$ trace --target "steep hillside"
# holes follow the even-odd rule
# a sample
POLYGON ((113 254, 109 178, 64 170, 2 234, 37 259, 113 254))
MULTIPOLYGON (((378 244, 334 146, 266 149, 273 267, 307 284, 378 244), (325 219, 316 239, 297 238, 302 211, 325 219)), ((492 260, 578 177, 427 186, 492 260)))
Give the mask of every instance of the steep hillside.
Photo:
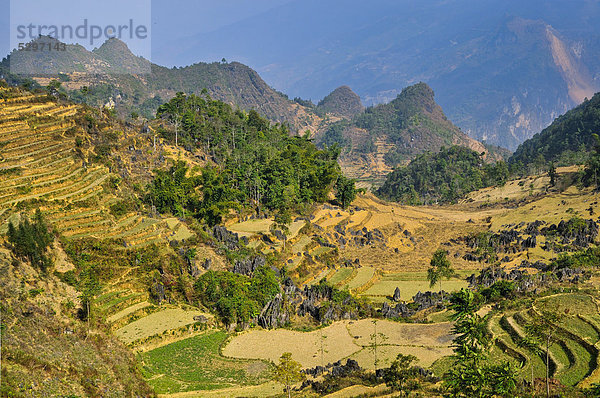
POLYGON ((351 88, 347 86, 341 86, 333 91, 317 104, 317 109, 319 111, 350 119, 363 111, 364 107, 359 96, 353 92, 351 88))
POLYGON ((391 101, 398 93, 400 88, 423 80, 438 92, 438 100, 451 120, 472 137, 514 150, 522 142, 545 127, 555 118, 598 90, 597 76, 600 70, 600 63, 597 59, 599 31, 593 21, 600 16, 600 6, 594 1, 571 2, 523 1, 510 0, 501 2, 487 1, 474 2, 466 0, 417 2, 403 1, 378 1, 376 5, 358 0, 340 0, 325 2, 314 0, 297 0, 213 32, 193 36, 182 41, 182 50, 175 54, 165 46, 164 57, 169 56, 174 64, 186 64, 192 54, 203 54, 205 61, 235 56, 242 58, 276 88, 291 95, 306 98, 321 98, 334 88, 344 84, 351 86, 367 105, 391 101), (306 20, 311 20, 311 29, 306 29, 306 20))
MULTIPOLYGON (((47 85, 51 79, 59 78, 73 99, 92 106, 114 105, 121 116, 128 117, 134 111, 148 117, 152 117, 158 106, 179 92, 199 94, 205 89, 215 98, 245 110, 255 109, 273 121, 288 123, 294 131, 314 128, 320 120, 311 109, 289 100, 286 96, 269 87, 254 70, 237 62, 227 63, 197 63, 184 68, 167 68, 156 65, 133 54, 121 40, 110 39, 92 53, 79 45, 66 45, 64 51, 50 51, 34 52, 22 50, 13 51, 0 65, 0 74, 8 74, 9 70, 24 76, 31 77, 42 85, 47 85)), ((41 37, 32 43, 40 44, 62 45, 53 38, 41 37)))
POLYGON ((481 143, 469 138, 448 120, 441 108, 435 101, 433 90, 423 82, 404 89, 398 97, 389 103, 368 108, 349 122, 341 121, 329 126, 319 138, 321 142, 329 144, 336 142, 344 147, 342 163, 346 173, 362 180, 379 180, 396 165, 405 164, 417 155, 427 151, 437 151, 443 146, 459 145, 471 148, 479 153, 487 151, 481 143))
POLYGON ((590 99, 556 119, 552 124, 536 135, 519 146, 510 159, 510 163, 516 164, 520 163, 525 166, 529 166, 537 162, 542 164, 552 162, 563 165, 578 164, 584 163, 588 154, 593 148, 593 134, 600 132, 600 94, 596 94, 590 99))
POLYGON ((99 112, 72 104, 63 104, 47 94, 33 94, 13 88, 0 87, 0 220, 4 221, 11 214, 22 209, 41 208, 60 233, 67 238, 95 237, 116 239, 126 246, 146 245, 153 242, 164 242, 168 228, 163 221, 138 213, 135 201, 128 199, 129 192, 122 180, 134 176, 139 184, 151 176, 148 170, 165 164, 164 148, 160 141, 156 147, 152 148, 152 138, 148 131, 144 134, 108 118, 99 112))
POLYGON ((43 274, 25 263, 18 260, 3 247, 0 251, 0 298, 2 302, 2 383, 0 393, 3 397, 59 396, 149 397, 156 396, 143 379, 131 351, 121 342, 101 329, 88 330, 88 325, 77 318, 78 291, 51 274, 43 274))

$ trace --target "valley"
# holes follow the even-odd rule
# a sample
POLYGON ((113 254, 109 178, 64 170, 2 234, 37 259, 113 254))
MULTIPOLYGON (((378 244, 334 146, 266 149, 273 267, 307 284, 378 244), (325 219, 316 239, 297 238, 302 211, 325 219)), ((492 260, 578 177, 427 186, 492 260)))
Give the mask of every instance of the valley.
MULTIPOLYGON (((126 42, 112 36, 94 50, 68 43, 60 53, 14 50, 0 62, 0 398, 31 397, 308 397, 532 398, 558 396, 581 398, 600 395, 600 95, 597 91, 596 34, 590 33, 597 5, 582 7, 453 2, 363 4, 286 1, 213 32, 181 39, 170 53, 169 66, 191 55, 195 63, 167 68, 135 55, 126 42), (221 43, 238 61, 196 62, 213 56, 221 43), (293 93, 322 100, 292 98, 269 85, 261 76, 293 93), (581 26, 570 30, 567 15, 581 26), (303 24, 301 42, 293 30, 303 24), (252 34, 238 34, 253 25, 252 34)), ((32 43, 61 46, 55 38, 39 35, 32 43)))
MULTIPOLYGON (((73 288, 81 288, 86 267, 98 267, 99 287, 91 302, 94 326, 133 352, 144 380, 161 397, 223 396, 278 396, 284 388, 270 379, 272 364, 286 351, 305 369, 353 360, 364 372, 390 366, 398 354, 416 356, 418 365, 440 375, 448 370, 453 340, 452 312, 439 305, 438 285, 430 286, 427 270, 434 252, 441 247, 448 253, 455 275, 440 283, 447 295, 473 285, 475 276, 492 263, 470 244, 472 237, 516 231, 528 242, 531 223, 558 224, 577 217, 598 221, 600 214, 595 191, 571 185, 580 171, 578 167, 558 167, 555 188, 546 174, 514 179, 504 185, 474 191, 453 205, 412 206, 383 201, 370 193, 361 194, 345 209, 333 203, 314 204, 290 221, 284 234, 276 217, 229 211, 220 227, 200 229, 193 219, 159 214, 132 199, 138 189, 129 183, 131 176, 137 181, 152 181, 151 167, 166 166, 168 159, 207 163, 160 138, 156 146, 150 129, 125 126, 92 109, 49 99, 45 94, 31 94, 11 88, 2 88, 3 101, 0 105, 2 156, 1 208, 4 232, 10 222, 19 223, 30 209, 40 209, 62 240, 52 251, 56 268, 33 299, 40 304, 54 302, 67 323, 79 323, 57 299, 69 291, 73 304, 81 300, 73 288), (289 296, 306 303, 305 312, 284 312, 275 304, 262 310, 259 319, 229 323, 194 298, 194 280, 232 267, 242 274, 252 275, 265 262, 280 265, 289 278, 282 286, 289 296), (320 309, 329 293, 310 303, 312 292, 320 292, 324 285, 356 297, 362 316, 349 307, 334 307, 325 315, 320 309), (250 249, 251 257, 226 257, 250 249), (177 258, 177 253, 195 252, 194 257, 177 258)), ((533 298, 533 306, 491 312, 488 327, 495 340, 490 354, 496 359, 524 364, 518 373, 526 378, 533 365, 535 377, 543 377, 543 363, 519 346, 525 326, 540 308, 570 309, 577 313, 559 327, 565 332, 551 351, 552 376, 565 386, 587 387, 599 381, 598 365, 597 275, 593 275, 573 288, 566 282, 554 293, 533 298)), ((533 244, 519 243, 499 254, 504 272, 539 273, 537 261, 550 262, 557 255, 545 246, 556 240, 546 232, 533 244)), ((8 340, 3 371, 8 375, 19 375, 26 363, 14 343, 8 340)), ((29 266, 3 262, 5 282, 18 283, 11 273, 26 266, 29 292, 38 291, 37 271, 29 266)), ((340 390, 336 396, 352 396, 356 388, 340 390)), ((90 334, 83 322, 78 333, 83 337, 90 334)), ((9 336, 17 332, 16 323, 6 327, 9 336)), ((387 391, 382 383, 375 390, 387 391)), ((491 304, 481 311, 490 312, 491 304)))

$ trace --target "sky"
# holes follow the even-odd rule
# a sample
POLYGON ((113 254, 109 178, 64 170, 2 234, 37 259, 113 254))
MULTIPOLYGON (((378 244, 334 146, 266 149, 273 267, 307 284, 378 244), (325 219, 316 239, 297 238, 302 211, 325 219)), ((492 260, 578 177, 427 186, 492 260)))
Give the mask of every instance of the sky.
MULTIPOLYGON (((63 23, 73 14, 73 7, 79 5, 84 11, 87 6, 92 17, 107 22, 130 15, 145 19, 147 10, 140 10, 135 8, 135 4, 151 3, 151 40, 152 50, 167 48, 172 45, 176 47, 181 39, 199 34, 210 32, 268 10, 291 2, 291 0, 154 0, 120 0, 117 6, 107 4, 117 0, 94 1, 86 0, 55 0, 51 2, 44 0, 12 0, 13 4, 17 4, 18 12, 13 8, 13 15, 20 14, 19 20, 36 18, 45 15, 51 16, 63 23), (63 3, 70 4, 71 13, 64 13, 63 3)), ((11 20, 11 0, 0 0, 0 58, 6 56, 11 50, 11 33, 15 33, 15 22, 11 20)), ((150 50, 131 45, 133 51, 138 55, 149 56, 150 50)), ((80 18, 76 21, 70 22, 77 26, 80 18)))

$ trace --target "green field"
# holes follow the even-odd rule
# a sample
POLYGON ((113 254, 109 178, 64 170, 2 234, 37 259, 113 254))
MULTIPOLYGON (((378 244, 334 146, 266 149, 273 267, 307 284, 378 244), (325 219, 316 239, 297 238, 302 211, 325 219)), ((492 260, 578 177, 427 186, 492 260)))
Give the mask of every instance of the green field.
POLYGON ((220 347, 227 340, 228 334, 222 331, 213 331, 183 340, 140 354, 143 375, 158 394, 206 390, 213 390, 246 385, 256 385, 266 382, 268 378, 269 365, 266 361, 230 359, 223 357, 220 353, 220 347))
MULTIPOLYGON (((425 276, 425 273, 412 273, 414 279, 409 279, 406 274, 392 274, 384 276, 377 282, 363 293, 362 296, 378 301, 385 300, 385 296, 392 296, 397 286, 400 289, 401 299, 405 301, 411 300, 413 296, 419 292, 434 291, 439 291, 439 284, 431 288, 425 276)), ((468 287, 468 283, 463 279, 451 279, 442 281, 442 287, 444 291, 451 292, 468 287)))
POLYGON ((560 294, 547 297, 536 300, 536 306, 541 309, 545 309, 564 314, 565 313, 584 315, 591 315, 598 314, 598 308, 591 296, 583 294, 560 294))
POLYGON ((335 286, 337 286, 347 281, 352 275, 355 270, 354 268, 339 268, 332 277, 328 279, 329 283, 335 286))
POLYGON ((362 287, 366 284, 372 279, 375 274, 375 269, 371 267, 362 267, 357 270, 356 276, 348 283, 348 288, 352 290, 362 287))
MULTIPOLYGON (((596 374, 589 378, 597 367, 598 355, 597 345, 600 339, 600 331, 596 322, 597 308, 593 298, 584 294, 574 293, 555 295, 538 299, 533 307, 538 310, 548 309, 564 316, 557 325, 562 333, 557 334, 558 342, 552 345, 550 349, 551 367, 551 375, 565 385, 574 386, 585 380, 589 382, 598 382, 596 374), (565 315, 570 313, 578 316, 565 315)), ((490 357, 496 361, 505 360, 513 361, 517 365, 524 364, 520 371, 522 376, 526 378, 530 375, 532 363, 535 377, 543 377, 545 373, 545 367, 542 356, 536 355, 525 349, 518 347, 517 342, 525 336, 525 327, 531 320, 533 309, 529 309, 517 312, 506 314, 502 317, 496 314, 490 321, 489 327, 496 340, 496 344, 490 357)), ((544 347, 540 346, 543 352, 544 347)))

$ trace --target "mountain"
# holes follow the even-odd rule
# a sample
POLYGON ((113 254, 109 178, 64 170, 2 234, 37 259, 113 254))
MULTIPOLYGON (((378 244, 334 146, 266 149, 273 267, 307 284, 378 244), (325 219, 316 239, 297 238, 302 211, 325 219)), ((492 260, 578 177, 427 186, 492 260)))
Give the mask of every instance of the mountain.
POLYGON ((3 67, 8 68, 14 73, 33 76, 56 75, 60 73, 67 74, 126 74, 130 73, 139 74, 150 71, 150 62, 142 58, 135 56, 123 42, 117 39, 109 39, 99 48, 91 52, 79 45, 66 45, 51 37, 41 36, 30 43, 32 48, 42 48, 38 51, 15 50, 3 62, 3 67), (43 50, 48 48, 52 50, 43 50))
POLYGON ((459 145, 470 148, 480 153, 486 152, 485 147, 480 143, 468 137, 446 117, 441 107, 435 102, 433 90, 424 82, 406 88, 390 103, 367 108, 363 113, 357 115, 350 121, 343 120, 332 124, 318 137, 318 141, 327 145, 338 144, 343 147, 342 166, 346 174, 364 181, 375 179, 379 180, 396 166, 407 163, 416 156, 427 151, 437 151, 443 146, 459 145))
POLYGON ((362 112, 364 109, 360 98, 349 86, 341 86, 333 91, 317 104, 317 110, 325 113, 329 113, 340 117, 351 118, 362 112))
MULTIPOLYGON (((0 74, 8 74, 9 69, 31 77, 44 86, 53 78, 60 78, 64 88, 68 90, 72 98, 93 106, 114 105, 119 115, 126 116, 135 111, 151 118, 158 106, 179 92, 200 94, 205 88, 211 96, 245 110, 255 109, 273 121, 288 123, 294 131, 310 128, 317 123, 318 118, 311 109, 290 100, 284 95, 269 87, 254 70, 238 62, 226 63, 197 63, 184 68, 166 68, 152 63, 131 53, 126 44, 117 39, 109 39, 99 48, 91 52, 78 45, 65 45, 65 51, 52 51, 34 52, 15 49, 0 65, 0 74)), ((41 37, 32 42, 38 45, 62 45, 57 40, 47 37, 41 37)))
POLYGON ((370 2, 355 0, 298 0, 215 31, 182 40, 183 49, 177 54, 169 53, 173 63, 186 63, 200 54, 207 60, 225 57, 240 60, 254 68, 277 89, 301 98, 321 98, 334 88, 344 84, 351 86, 367 105, 387 102, 395 98, 401 88, 423 80, 436 90, 439 102, 449 117, 471 137, 513 149, 549 124, 555 118, 593 94, 599 88, 600 62, 596 55, 600 50, 600 31, 594 21, 600 17, 600 4, 594 1, 554 2, 545 0, 519 1, 499 1, 438 0, 423 2, 403 0, 377 0, 370 2), (311 21, 309 30, 304 21, 311 21))
POLYGON ((540 133, 521 144, 508 161, 514 164, 520 163, 526 167, 535 163, 543 164, 551 162, 561 165, 581 164, 585 162, 588 152, 592 150, 594 143, 593 134, 600 133, 600 93, 559 117, 549 126, 540 133))

